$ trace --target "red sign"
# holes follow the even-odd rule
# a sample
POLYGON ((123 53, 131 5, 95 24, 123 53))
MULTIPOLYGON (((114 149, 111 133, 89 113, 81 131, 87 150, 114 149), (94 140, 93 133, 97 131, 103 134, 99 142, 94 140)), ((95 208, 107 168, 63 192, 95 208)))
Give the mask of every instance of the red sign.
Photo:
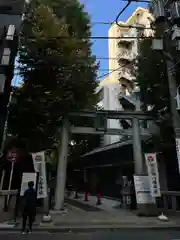
POLYGON ((149 162, 152 162, 153 161, 153 157, 152 156, 148 156, 148 158, 147 158, 149 162))
POLYGON ((11 161, 16 161, 18 156, 18 153, 16 148, 14 148, 10 149, 7 153, 7 160, 13 162, 11 161))

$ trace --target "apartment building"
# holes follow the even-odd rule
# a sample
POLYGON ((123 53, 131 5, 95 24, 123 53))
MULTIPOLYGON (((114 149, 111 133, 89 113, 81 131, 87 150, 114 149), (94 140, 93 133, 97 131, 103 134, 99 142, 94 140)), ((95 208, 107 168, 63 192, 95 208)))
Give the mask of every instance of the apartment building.
MULTIPOLYGON (((99 104, 102 107, 107 110, 131 110, 140 109, 139 90, 135 83, 135 63, 138 53, 139 44, 140 38, 140 34, 144 34, 146 36, 152 35, 152 30, 150 29, 153 18, 147 9, 142 8, 138 7, 135 11, 128 19, 126 22, 118 22, 123 27, 119 27, 115 22, 111 27, 108 32, 109 40, 108 44, 109 46, 109 75, 102 81, 97 89, 101 97, 99 104)), ((125 128, 131 127, 131 123, 128 121, 108 120, 108 128, 118 128, 116 129, 127 127, 125 128)), ((121 140, 122 136, 104 136, 103 145, 109 145, 121 140)))
POLYGON ((11 90, 11 84, 14 74, 14 63, 18 45, 18 37, 20 30, 22 15, 24 8, 24 0, 1 0, 0 3, 0 145, 2 144, 4 135, 7 118, 8 105, 10 97, 11 90))
POLYGON ((113 24, 109 30, 108 34, 109 40, 108 44, 109 46, 109 83, 119 82, 121 86, 122 92, 126 95, 130 94, 134 88, 134 82, 135 78, 134 71, 134 66, 135 60, 138 54, 138 44, 140 40, 138 37, 141 34, 148 36, 152 35, 152 30, 150 29, 153 18, 147 9, 142 8, 138 7, 132 15, 128 19, 126 22, 119 22, 120 28, 117 24, 113 24), (128 26, 135 26, 132 28, 128 26), (110 39, 114 37, 117 39, 110 39))

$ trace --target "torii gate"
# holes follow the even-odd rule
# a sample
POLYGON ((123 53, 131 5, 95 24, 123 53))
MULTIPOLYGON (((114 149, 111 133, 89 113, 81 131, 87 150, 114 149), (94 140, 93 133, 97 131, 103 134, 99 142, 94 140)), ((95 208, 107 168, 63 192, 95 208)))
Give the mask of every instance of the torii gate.
POLYGON ((133 153, 135 165, 135 173, 139 175, 146 173, 144 166, 144 162, 142 152, 141 139, 141 135, 152 135, 146 130, 140 128, 139 120, 153 120, 153 118, 149 112, 137 111, 123 111, 101 110, 99 111, 85 111, 71 112, 66 115, 63 120, 63 124, 61 134, 61 143, 59 147, 58 154, 57 180, 56 188, 55 201, 55 206, 54 210, 58 211, 63 210, 64 206, 65 189, 66 179, 66 174, 68 151, 69 133, 76 134, 83 134, 116 135, 132 136, 133 144, 133 153), (131 120, 132 124, 132 129, 125 130, 121 129, 98 129, 94 127, 78 127, 70 126, 69 121, 69 117, 73 116, 84 117, 88 117, 94 119, 99 116, 103 116, 107 119, 122 119, 131 120))

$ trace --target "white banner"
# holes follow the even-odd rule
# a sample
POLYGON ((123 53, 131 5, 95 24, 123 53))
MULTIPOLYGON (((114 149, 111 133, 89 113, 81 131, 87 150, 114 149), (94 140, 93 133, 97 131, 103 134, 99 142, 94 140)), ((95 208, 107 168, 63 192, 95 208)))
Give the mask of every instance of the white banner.
POLYGON ((147 176, 138 175, 134 175, 134 183, 135 187, 136 197, 137 204, 144 204, 153 203, 153 199, 151 195, 151 193, 149 181, 149 177, 147 176))
POLYGON ((39 173, 38 179, 37 196, 38 199, 42 198, 46 198, 47 196, 47 186, 46 173, 45 156, 44 152, 39 152, 35 153, 32 153, 32 155, 34 166, 35 171, 39 173))
POLYGON ((32 181, 33 183, 34 181, 34 188, 36 185, 37 177, 37 173, 23 173, 22 179, 21 186, 20 196, 24 196, 24 192, 28 189, 28 182, 32 181))
POLYGON ((149 153, 145 154, 145 157, 147 168, 150 184, 151 192, 152 197, 160 197, 161 195, 159 179, 159 175, 158 166, 156 155, 156 153, 149 153))

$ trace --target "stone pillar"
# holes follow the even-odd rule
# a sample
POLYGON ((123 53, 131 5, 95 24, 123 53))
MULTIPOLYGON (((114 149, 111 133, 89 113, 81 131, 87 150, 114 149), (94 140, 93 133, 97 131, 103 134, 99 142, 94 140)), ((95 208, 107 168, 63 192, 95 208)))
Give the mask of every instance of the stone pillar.
POLYGON ((65 118, 63 123, 63 127, 62 129, 60 145, 58 149, 58 158, 57 177, 56 189, 55 200, 55 209, 53 210, 59 211, 64 209, 64 201, 65 193, 66 177, 67 159, 68 155, 68 151, 69 133, 69 122, 67 118, 65 118))
POLYGON ((135 168, 135 174, 145 174, 146 172, 145 168, 145 164, 142 153, 141 139, 140 132, 140 127, 139 120, 137 118, 133 118, 132 123, 132 127, 133 137, 132 135, 133 143, 133 153, 135 168))
MULTIPOLYGON (((133 153, 135 169, 135 174, 140 175, 146 175, 147 173, 146 165, 145 164, 145 160, 143 156, 142 149, 141 139, 140 130, 140 126, 139 121, 137 118, 133 118, 132 123, 132 127, 133 137, 132 135, 133 141, 133 153)), ((148 204, 137 204, 137 209, 138 207, 137 214, 140 216, 152 216, 157 215, 156 209, 156 205, 154 203, 150 203, 148 204)))

